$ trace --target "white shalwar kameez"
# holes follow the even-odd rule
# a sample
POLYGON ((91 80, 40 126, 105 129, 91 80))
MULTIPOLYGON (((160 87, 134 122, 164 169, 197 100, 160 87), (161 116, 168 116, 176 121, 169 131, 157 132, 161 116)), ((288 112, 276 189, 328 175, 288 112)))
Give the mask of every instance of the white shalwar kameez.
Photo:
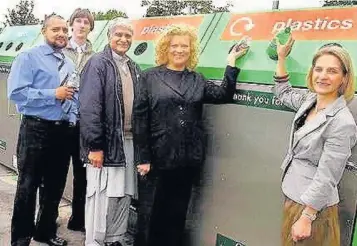
POLYGON ((123 241, 123 237, 127 230, 128 226, 129 209, 131 198, 134 194, 136 185, 133 158, 133 144, 132 137, 125 137, 124 144, 124 151, 126 158, 127 167, 104 167, 100 169, 95 168, 91 165, 87 165, 87 184, 86 207, 85 221, 86 235, 85 246, 102 246, 107 242, 123 241))

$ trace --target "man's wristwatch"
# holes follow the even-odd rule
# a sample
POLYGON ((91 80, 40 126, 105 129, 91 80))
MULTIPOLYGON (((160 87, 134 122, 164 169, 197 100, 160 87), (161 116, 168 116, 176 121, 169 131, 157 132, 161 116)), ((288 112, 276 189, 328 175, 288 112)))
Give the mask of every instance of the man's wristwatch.
POLYGON ((311 214, 305 211, 303 211, 302 214, 302 216, 306 217, 312 221, 312 223, 315 219, 316 221, 317 215, 315 214, 311 214))

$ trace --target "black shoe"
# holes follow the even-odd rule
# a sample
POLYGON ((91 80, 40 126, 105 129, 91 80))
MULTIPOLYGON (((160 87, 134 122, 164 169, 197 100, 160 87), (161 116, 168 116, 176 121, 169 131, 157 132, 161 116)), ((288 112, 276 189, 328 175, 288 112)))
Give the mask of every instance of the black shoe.
POLYGON ((68 223, 67 227, 69 230, 76 231, 85 232, 85 227, 83 226, 76 226, 69 223, 68 223))
POLYGON ((78 220, 73 219, 73 216, 71 216, 68 222, 67 227, 70 230, 74 231, 78 231, 85 232, 84 221, 83 219, 81 223, 78 223, 78 220))
POLYGON ((118 240, 117 242, 105 243, 105 246, 123 246, 118 240))
POLYGON ((49 240, 39 240, 35 238, 34 239, 35 241, 48 244, 50 246, 65 246, 67 245, 67 241, 61 238, 56 236, 56 237, 48 239, 49 240))
POLYGON ((28 238, 24 238, 16 240, 16 242, 13 242, 12 245, 21 246, 26 246, 30 245, 31 239, 31 237, 26 237, 28 238))

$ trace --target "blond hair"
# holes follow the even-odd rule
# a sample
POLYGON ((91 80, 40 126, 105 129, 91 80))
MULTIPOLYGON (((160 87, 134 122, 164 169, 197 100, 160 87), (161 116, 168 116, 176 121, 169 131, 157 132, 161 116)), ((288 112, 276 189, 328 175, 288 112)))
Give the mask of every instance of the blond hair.
POLYGON ((182 24, 176 24, 172 25, 159 36, 156 42, 155 53, 155 61, 157 65, 166 65, 168 62, 168 48, 169 50, 171 40, 173 36, 183 36, 187 35, 190 39, 190 56, 188 61, 185 67, 190 70, 194 70, 198 64, 199 48, 198 38, 197 34, 197 30, 191 26, 182 24))
POLYGON ((313 92, 315 92, 313 85, 312 77, 314 68, 316 64, 317 59, 324 55, 332 55, 337 58, 340 62, 344 77, 344 81, 339 90, 339 95, 343 95, 347 102, 351 101, 353 99, 355 91, 355 79, 353 65, 352 60, 348 52, 344 48, 337 46, 327 46, 318 50, 314 56, 312 61, 312 65, 309 70, 306 78, 307 82, 307 87, 313 92))

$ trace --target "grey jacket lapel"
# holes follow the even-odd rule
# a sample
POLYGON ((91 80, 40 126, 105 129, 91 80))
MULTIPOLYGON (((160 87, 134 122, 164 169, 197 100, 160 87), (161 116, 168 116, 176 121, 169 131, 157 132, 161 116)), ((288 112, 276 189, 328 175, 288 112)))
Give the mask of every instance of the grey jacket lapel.
POLYGON ((310 122, 305 123, 305 125, 295 132, 293 140, 293 147, 294 149, 297 144, 302 138, 318 128, 326 122, 326 116, 325 114, 321 112, 320 114, 317 114, 315 118, 310 122))
POLYGON ((306 111, 310 108, 311 108, 314 103, 316 103, 316 96, 315 94, 311 94, 311 96, 308 96, 305 101, 301 106, 297 112, 294 118, 294 125, 298 119, 303 116, 306 111))
MULTIPOLYGON (((346 107, 346 102, 343 96, 340 96, 335 102, 330 105, 324 110, 317 114, 315 118, 310 122, 308 122, 298 130, 294 133, 293 139, 292 148, 295 148, 298 142, 304 137, 310 133, 318 128, 326 122, 328 116, 333 116, 340 110, 345 107, 346 107)), ((297 115, 294 120, 294 126, 295 124, 297 119, 303 115, 308 109, 312 107, 316 100, 316 97, 314 97, 304 103, 301 107, 297 114, 297 115), (298 118, 298 114, 299 112, 299 116, 298 118)))
POLYGON ((290 147, 292 150, 294 146, 295 148, 296 143, 297 143, 295 135, 295 131, 298 119, 303 116, 306 111, 310 108, 312 107, 312 106, 316 101, 316 97, 315 95, 313 96, 307 97, 306 101, 303 103, 295 115, 295 116, 293 120, 293 126, 291 130, 290 139, 290 147))

